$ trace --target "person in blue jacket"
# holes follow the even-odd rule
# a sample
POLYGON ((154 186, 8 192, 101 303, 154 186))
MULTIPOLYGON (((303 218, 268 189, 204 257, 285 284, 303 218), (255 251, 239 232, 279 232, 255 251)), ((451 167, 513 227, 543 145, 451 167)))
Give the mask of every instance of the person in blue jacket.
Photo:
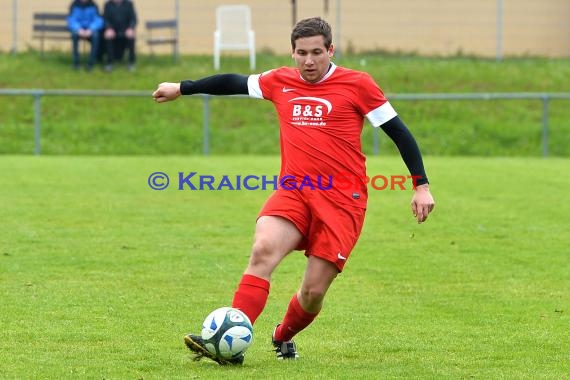
POLYGON ((68 19, 68 27, 71 33, 72 43, 72 55, 73 65, 75 69, 79 69, 80 64, 79 43, 80 39, 88 40, 91 44, 91 49, 87 63, 87 70, 91 70, 93 67, 98 54, 101 40, 101 35, 104 24, 103 19, 99 13, 98 5, 92 0, 75 0, 71 3, 68 19))

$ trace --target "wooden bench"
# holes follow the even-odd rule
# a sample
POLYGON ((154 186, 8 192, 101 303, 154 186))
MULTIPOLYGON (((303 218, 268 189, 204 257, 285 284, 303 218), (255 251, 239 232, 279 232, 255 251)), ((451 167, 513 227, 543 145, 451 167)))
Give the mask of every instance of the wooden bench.
MULTIPOLYGON (((67 21, 68 14, 64 13, 56 13, 42 12, 33 14, 33 39, 40 39, 40 48, 41 56, 44 57, 45 45, 45 40, 70 40, 70 32, 68 28, 67 21)), ((146 41, 151 49, 151 53, 154 53, 152 48, 157 45, 162 45, 167 44, 172 46, 173 59, 176 60, 178 56, 178 21, 175 19, 167 19, 163 20, 152 20, 146 21, 147 39, 146 41)))
POLYGON ((172 46, 172 52, 174 61, 176 61, 178 56, 178 23, 177 19, 170 19, 166 20, 147 20, 145 25, 147 33, 147 37, 146 41, 151 50, 151 54, 154 54, 153 47, 157 45, 162 45, 166 44, 172 46))
POLYGON ((53 13, 43 12, 41 13, 34 13, 33 18, 33 39, 40 39, 40 48, 41 56, 43 59, 44 53, 45 40, 70 40, 70 34, 67 23, 67 13, 53 13))

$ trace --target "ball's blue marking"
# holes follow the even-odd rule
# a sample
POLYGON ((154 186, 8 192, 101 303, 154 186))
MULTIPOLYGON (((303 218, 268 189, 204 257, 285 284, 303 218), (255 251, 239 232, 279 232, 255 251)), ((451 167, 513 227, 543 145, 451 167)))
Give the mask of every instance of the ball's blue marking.
POLYGON ((227 335, 222 338, 227 342, 230 348, 232 347, 233 339, 231 336, 227 335))

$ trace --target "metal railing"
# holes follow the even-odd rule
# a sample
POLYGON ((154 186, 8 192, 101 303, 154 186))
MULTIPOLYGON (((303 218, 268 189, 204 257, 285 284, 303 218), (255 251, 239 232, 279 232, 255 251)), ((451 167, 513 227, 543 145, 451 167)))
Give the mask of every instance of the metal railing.
MULTIPOLYGON (((542 153, 544 157, 548 157, 549 123, 549 101, 555 99, 561 99, 570 100, 570 93, 538 93, 439 93, 395 94, 386 96, 391 100, 412 101, 440 100, 445 101, 478 100, 482 101, 493 100, 539 100, 542 104, 542 153)), ((41 151, 41 127, 42 123, 41 108, 41 101, 43 96, 65 96, 136 97, 150 97, 151 93, 147 91, 92 90, 62 90, 54 89, 50 90, 34 89, 0 89, 0 96, 32 96, 34 103, 34 154, 39 155, 41 151)), ((203 102, 203 154, 207 156, 210 152, 210 103, 211 95, 198 94, 191 97, 201 97, 203 102)), ((373 154, 379 154, 379 136, 377 128, 373 136, 373 154)), ((232 95, 225 98, 237 97, 246 99, 246 95, 232 95)))

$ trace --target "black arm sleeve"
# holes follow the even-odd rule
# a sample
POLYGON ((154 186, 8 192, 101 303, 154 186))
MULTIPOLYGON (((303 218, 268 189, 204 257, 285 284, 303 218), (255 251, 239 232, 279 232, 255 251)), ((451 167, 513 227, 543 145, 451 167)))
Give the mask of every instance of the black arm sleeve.
POLYGON ((248 76, 236 74, 218 74, 194 81, 190 80, 185 80, 181 82, 180 87, 181 94, 184 95, 198 94, 199 93, 213 95, 227 95, 248 94, 248 76))
POLYGON ((421 154, 415 139, 411 133, 400 118, 397 116, 380 126, 382 130, 393 140, 400 152, 402 158, 412 176, 417 176, 415 180, 415 185, 417 186, 429 183, 425 171, 421 154))

